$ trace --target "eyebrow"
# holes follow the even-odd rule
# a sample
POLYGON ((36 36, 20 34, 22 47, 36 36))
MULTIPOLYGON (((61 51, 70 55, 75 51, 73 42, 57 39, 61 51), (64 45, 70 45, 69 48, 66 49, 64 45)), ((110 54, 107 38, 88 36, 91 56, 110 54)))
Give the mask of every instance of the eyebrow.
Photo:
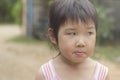
POLYGON ((77 30, 74 28, 66 28, 66 31, 71 30, 77 30))
POLYGON ((93 25, 91 25, 86 28, 90 29, 95 29, 95 26, 93 25))

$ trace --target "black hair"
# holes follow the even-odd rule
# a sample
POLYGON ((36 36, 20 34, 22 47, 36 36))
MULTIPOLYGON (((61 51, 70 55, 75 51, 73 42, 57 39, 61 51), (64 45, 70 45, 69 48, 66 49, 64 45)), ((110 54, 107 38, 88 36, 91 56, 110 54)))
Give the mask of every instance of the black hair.
POLYGON ((84 22, 85 22, 86 24, 89 19, 94 20, 92 21, 96 24, 95 25, 97 31, 97 21, 98 23, 97 18, 97 13, 95 8, 92 3, 88 0, 54 0, 54 1, 50 9, 49 18, 49 27, 53 29, 53 32, 57 42, 58 40, 58 32, 61 25, 65 23, 65 21, 67 21, 69 19, 73 21, 78 21, 79 19, 84 22))

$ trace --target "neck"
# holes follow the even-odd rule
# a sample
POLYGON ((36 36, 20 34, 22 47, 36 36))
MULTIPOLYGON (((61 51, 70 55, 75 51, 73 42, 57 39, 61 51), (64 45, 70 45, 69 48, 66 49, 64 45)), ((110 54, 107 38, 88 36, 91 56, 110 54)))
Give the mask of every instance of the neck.
POLYGON ((65 58, 63 57, 65 56, 60 55, 56 57, 56 60, 63 64, 67 65, 68 66, 72 66, 70 67, 75 66, 73 67, 77 66, 76 67, 84 65, 87 63, 89 63, 87 62, 91 59, 89 58, 85 59, 84 61, 78 62, 73 62, 65 58))

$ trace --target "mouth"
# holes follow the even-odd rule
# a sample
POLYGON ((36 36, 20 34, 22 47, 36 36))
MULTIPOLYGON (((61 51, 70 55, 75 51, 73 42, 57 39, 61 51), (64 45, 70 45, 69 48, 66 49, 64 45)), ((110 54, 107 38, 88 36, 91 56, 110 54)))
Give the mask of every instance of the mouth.
POLYGON ((75 55, 80 57, 86 54, 84 53, 86 52, 81 51, 78 51, 74 52, 75 55))

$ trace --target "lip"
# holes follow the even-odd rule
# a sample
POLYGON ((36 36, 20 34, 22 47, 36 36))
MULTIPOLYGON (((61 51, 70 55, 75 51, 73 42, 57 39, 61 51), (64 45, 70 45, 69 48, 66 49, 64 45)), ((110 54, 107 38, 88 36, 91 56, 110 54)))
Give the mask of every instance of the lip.
POLYGON ((82 51, 77 51, 73 53, 78 56, 82 56, 86 53, 82 51))

